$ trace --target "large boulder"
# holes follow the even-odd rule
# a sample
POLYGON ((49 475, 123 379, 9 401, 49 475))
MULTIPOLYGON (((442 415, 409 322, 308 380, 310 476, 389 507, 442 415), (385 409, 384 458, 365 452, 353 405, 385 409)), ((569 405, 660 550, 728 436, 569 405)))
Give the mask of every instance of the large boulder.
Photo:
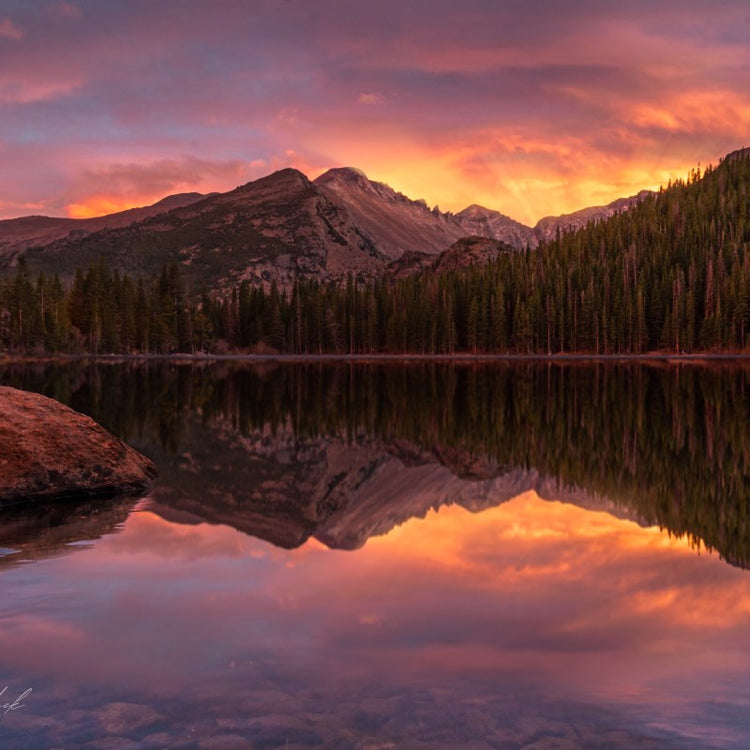
POLYGON ((7 387, 0 387, 0 506, 28 500, 128 494, 143 490, 157 475, 156 467, 151 461, 112 435, 91 419, 47 397, 7 387))

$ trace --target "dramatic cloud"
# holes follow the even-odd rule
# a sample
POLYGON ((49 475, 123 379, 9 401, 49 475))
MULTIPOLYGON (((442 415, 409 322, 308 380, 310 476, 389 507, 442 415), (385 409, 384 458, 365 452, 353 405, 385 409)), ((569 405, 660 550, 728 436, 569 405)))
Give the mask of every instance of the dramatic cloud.
POLYGON ((196 0, 122 3, 100 0, 38 4, 9 0, 0 19, 0 141, 5 145, 1 216, 9 217, 29 202, 59 213, 83 213, 160 198, 161 191, 224 190, 279 167, 296 166, 312 176, 331 166, 352 165, 410 195, 455 211, 476 201, 528 222, 654 187, 747 143, 750 121, 750 10, 744 0, 627 1, 613 5, 590 0, 517 2, 436 0, 430 4, 387 0, 371 5, 333 0, 259 0, 251 5, 227 0, 206 4, 196 0))

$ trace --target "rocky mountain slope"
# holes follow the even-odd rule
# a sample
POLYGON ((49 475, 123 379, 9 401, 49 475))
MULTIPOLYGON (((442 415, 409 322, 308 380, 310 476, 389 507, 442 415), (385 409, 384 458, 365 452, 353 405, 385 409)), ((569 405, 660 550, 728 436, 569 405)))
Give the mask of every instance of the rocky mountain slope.
POLYGON ((154 274, 170 261, 178 262, 195 286, 220 288, 246 280, 256 283, 276 281, 284 286, 299 277, 326 279, 342 276, 349 272, 374 273, 387 260, 370 239, 360 231, 344 208, 330 201, 300 172, 288 168, 224 194, 218 194, 122 228, 108 229, 79 238, 70 236, 39 249, 27 250, 25 254, 30 268, 65 274, 103 256, 109 264, 128 274, 154 274))
POLYGON ((417 252, 407 252, 390 264, 386 270, 386 274, 393 278, 403 278, 407 276, 425 271, 430 271, 438 274, 470 266, 481 266, 487 264, 496 258, 499 254, 507 252, 516 252, 516 248, 505 242, 480 236, 471 236, 461 238, 444 251, 436 256, 417 252))
POLYGON ((504 242, 517 249, 522 249, 527 246, 534 247, 539 243, 534 229, 518 222, 497 211, 474 204, 459 212, 455 217, 462 229, 465 236, 475 236, 493 239, 504 242))
POLYGON ((454 267, 488 258, 488 253, 536 246, 540 240, 553 238, 558 229, 576 228, 630 207, 647 193, 561 217, 544 219, 534 228, 525 226, 496 211, 473 205, 457 214, 445 213, 409 198, 349 167, 330 170, 312 182, 298 170, 285 169, 225 193, 203 196, 194 193, 171 196, 154 205, 95 219, 80 220, 30 217, 0 222, 0 269, 11 267, 22 254, 32 272, 43 271, 68 277, 103 256, 111 266, 132 275, 157 273, 167 262, 179 262, 194 287, 226 288, 243 281, 290 286, 296 279, 341 280, 351 273, 360 279, 391 273, 401 275, 432 264, 429 260, 451 249, 443 262, 454 267), (478 236, 503 245, 477 247, 475 243, 457 243, 468 236, 478 236))
POLYGON ((106 229, 124 227, 162 213, 197 202, 207 196, 193 192, 168 196, 154 204, 94 218, 84 219, 57 218, 42 216, 32 216, 0 221, 0 257, 6 262, 30 247, 45 246, 68 237, 81 238, 88 234, 106 229))
POLYGON ((634 196, 618 199, 604 206, 591 207, 580 210, 576 212, 555 217, 551 216, 540 219, 535 226, 533 231, 536 243, 555 239, 557 231, 574 231, 585 227, 589 222, 607 219, 617 213, 631 208, 653 192, 648 190, 643 190, 634 196))
POLYGON ((361 171, 351 168, 331 169, 313 182, 326 196, 344 206, 359 228, 372 239, 382 253, 390 260, 395 260, 406 252, 417 251, 430 255, 440 253, 468 232, 452 214, 443 213, 436 209, 429 209, 425 202, 412 200, 382 183, 370 181, 361 171))

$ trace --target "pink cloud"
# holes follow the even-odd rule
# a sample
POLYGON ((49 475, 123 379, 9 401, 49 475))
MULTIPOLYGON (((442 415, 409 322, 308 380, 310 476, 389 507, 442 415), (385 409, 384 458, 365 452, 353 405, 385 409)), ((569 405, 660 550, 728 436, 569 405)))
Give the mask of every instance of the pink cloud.
POLYGON ((19 79, 11 74, 7 75, 0 74, 0 102, 8 104, 27 104, 54 99, 68 95, 80 85, 78 81, 35 81, 19 79))
POLYGON ((24 38, 24 32, 8 17, 0 19, 0 37, 6 38, 18 41, 24 38))
POLYGON ((376 105, 384 103, 386 99, 382 94, 376 93, 360 93, 358 97, 358 103, 366 105, 376 105))

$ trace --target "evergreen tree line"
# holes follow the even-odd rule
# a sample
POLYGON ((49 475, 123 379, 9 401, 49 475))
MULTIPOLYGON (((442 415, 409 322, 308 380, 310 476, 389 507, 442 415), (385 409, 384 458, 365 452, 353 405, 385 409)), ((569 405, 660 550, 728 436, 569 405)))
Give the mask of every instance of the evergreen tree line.
POLYGON ((0 347, 25 351, 153 352, 250 350, 263 347, 287 353, 531 353, 584 352, 607 354, 661 351, 745 351, 750 333, 750 155, 741 152, 701 176, 699 170, 640 202, 636 207, 578 231, 564 233, 532 250, 502 253, 491 263, 438 274, 426 273, 398 280, 381 279, 357 284, 351 276, 344 284, 298 281, 291 290, 266 289, 244 282, 226 295, 190 294, 175 263, 150 280, 133 279, 108 268, 103 260, 78 273, 68 290, 54 276, 32 279, 21 261, 14 275, 0 284, 0 347))
POLYGON ((78 270, 69 288, 65 289, 57 276, 49 277, 41 273, 32 279, 21 257, 14 275, 0 282, 0 347, 10 351, 36 352, 149 353, 187 352, 207 347, 210 342, 210 325, 203 312, 203 305, 191 300, 177 266, 172 264, 164 268, 160 275, 150 280, 135 279, 108 268, 103 259, 91 265, 86 273, 78 270))
POLYGON ((174 455, 174 472, 160 464, 164 476, 185 474, 176 468, 185 453, 224 451, 232 432, 248 437, 263 431, 293 430, 302 452, 307 441, 323 437, 357 446, 376 440, 393 455, 422 462, 429 453, 459 476, 481 480, 522 467, 629 508, 641 522, 656 524, 717 550, 734 565, 750 565, 750 369, 735 367, 689 367, 655 368, 632 365, 567 366, 531 364, 457 366, 423 362, 404 365, 310 363, 257 368, 244 363, 192 366, 163 361, 122 365, 101 364, 82 367, 77 363, 10 365, 0 370, 0 383, 45 393, 96 419, 110 430, 150 455, 155 444, 174 455), (212 425, 217 431, 215 444, 205 438, 212 425))

